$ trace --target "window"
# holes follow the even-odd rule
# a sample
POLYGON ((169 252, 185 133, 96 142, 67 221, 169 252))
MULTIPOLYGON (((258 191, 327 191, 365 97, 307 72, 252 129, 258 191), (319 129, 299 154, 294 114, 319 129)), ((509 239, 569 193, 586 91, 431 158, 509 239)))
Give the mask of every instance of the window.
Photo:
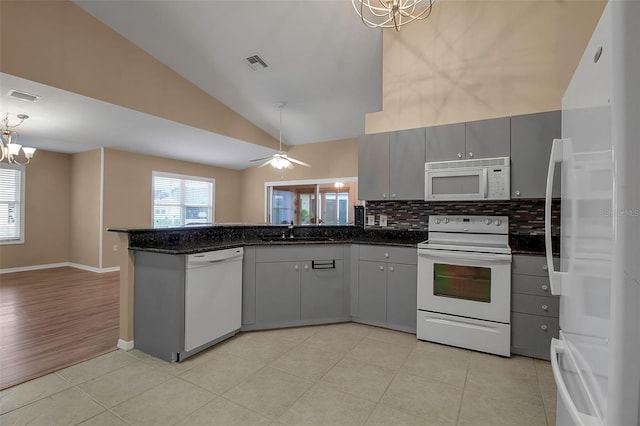
POLYGON ((286 182, 265 182, 266 198, 266 221, 273 224, 287 224, 292 222, 297 225, 313 224, 342 225, 353 224, 353 218, 352 211, 357 202, 357 178, 350 178, 309 180, 286 182))
POLYGON ((152 212, 153 227, 167 227, 194 224, 214 224, 214 205, 215 179, 165 173, 153 171, 152 175, 153 179, 152 190, 153 203, 152 212))
POLYGON ((0 244, 19 244, 24 242, 24 204, 25 182, 25 171, 23 166, 4 164, 0 165, 0 244))

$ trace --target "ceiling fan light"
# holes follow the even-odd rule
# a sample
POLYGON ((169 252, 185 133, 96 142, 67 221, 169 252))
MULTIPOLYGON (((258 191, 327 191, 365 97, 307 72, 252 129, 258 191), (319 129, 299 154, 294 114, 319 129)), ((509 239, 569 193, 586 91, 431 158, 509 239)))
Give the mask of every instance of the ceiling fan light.
POLYGON ((270 162, 271 166, 279 170, 281 170, 285 168, 287 168, 291 165, 290 161, 284 158, 280 157, 274 157, 270 162))

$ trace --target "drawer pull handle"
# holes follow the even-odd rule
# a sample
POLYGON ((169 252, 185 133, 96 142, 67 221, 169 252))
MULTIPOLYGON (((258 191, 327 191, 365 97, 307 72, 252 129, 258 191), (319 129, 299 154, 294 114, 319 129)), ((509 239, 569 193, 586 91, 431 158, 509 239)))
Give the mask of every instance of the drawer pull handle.
POLYGON ((384 270, 384 266, 379 266, 381 272, 382 271, 384 270))
POLYGON ((394 271, 394 268, 393 267, 389 267, 389 271, 392 272, 394 271))
POLYGON ((309 266, 308 265, 304 265, 304 269, 307 270, 309 269, 309 266))
POLYGON ((312 261, 312 269, 336 269, 335 260, 330 260, 328 261, 312 261))
POLYGON ((296 264, 294 267, 295 270, 298 270, 299 268, 298 264, 297 266, 296 264))
POLYGON ((387 253, 385 253, 385 258, 389 258, 389 254, 387 253))
POLYGON ((541 330, 546 332, 548 330, 548 326, 544 324, 540 326, 541 330))
POLYGON ((544 311, 548 311, 548 305, 544 304, 541 307, 542 310, 544 311))
POLYGON ((541 287, 542 291, 547 292, 548 292, 548 286, 544 284, 541 287))

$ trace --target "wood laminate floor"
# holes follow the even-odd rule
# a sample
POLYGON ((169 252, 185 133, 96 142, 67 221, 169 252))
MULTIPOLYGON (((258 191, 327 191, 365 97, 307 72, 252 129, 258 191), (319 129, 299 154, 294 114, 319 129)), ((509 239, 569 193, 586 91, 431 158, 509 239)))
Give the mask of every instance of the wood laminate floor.
POLYGON ((4 274, 0 275, 0 390, 64 368, 116 349, 118 337, 119 319, 119 272, 95 273, 68 267, 4 274))

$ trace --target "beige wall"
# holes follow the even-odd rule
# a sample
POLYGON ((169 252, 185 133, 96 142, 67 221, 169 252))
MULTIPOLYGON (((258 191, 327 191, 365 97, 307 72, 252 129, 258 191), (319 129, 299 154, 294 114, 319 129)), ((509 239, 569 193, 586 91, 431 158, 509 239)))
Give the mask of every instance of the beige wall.
POLYGON ((24 244, 8 245, 0 245, 0 269, 65 262, 69 260, 70 208, 70 181, 71 159, 70 155, 39 150, 26 168, 25 207, 25 237, 24 244))
POLYGON ((265 195, 264 184, 266 182, 346 177, 353 177, 358 176, 358 152, 357 139, 347 139, 343 140, 293 146, 288 150, 288 155, 294 158, 312 164, 311 168, 296 166, 292 169, 279 171, 269 166, 261 168, 250 168, 242 171, 242 186, 241 221, 248 223, 264 223, 264 199, 265 195))
POLYGON ((0 68, 2 72, 157 116, 238 139, 276 149, 278 144, 274 138, 215 99, 173 71, 70 1, 0 1, 0 68))
MULTIPOLYGON (((152 172, 157 171, 212 178, 216 180, 215 195, 216 206, 215 211, 215 222, 238 222, 241 216, 241 171, 234 170, 175 160, 109 149, 105 149, 104 170, 104 228, 115 227, 151 227, 151 194, 152 172)), ((119 245, 118 235, 103 230, 103 268, 119 266, 119 254, 113 250, 114 245, 119 245)))
POLYGON ((71 183, 70 216, 71 220, 70 231, 70 255, 68 261, 78 264, 96 268, 100 267, 99 243, 100 235, 100 207, 101 149, 97 149, 71 155, 71 183))
POLYGON ((520 1, 444 1, 435 3, 431 17, 423 21, 416 21, 402 28, 400 32, 385 29, 383 45, 383 111, 366 115, 366 134, 374 133, 560 109, 562 96, 605 5, 605 1, 524 0, 520 1))

